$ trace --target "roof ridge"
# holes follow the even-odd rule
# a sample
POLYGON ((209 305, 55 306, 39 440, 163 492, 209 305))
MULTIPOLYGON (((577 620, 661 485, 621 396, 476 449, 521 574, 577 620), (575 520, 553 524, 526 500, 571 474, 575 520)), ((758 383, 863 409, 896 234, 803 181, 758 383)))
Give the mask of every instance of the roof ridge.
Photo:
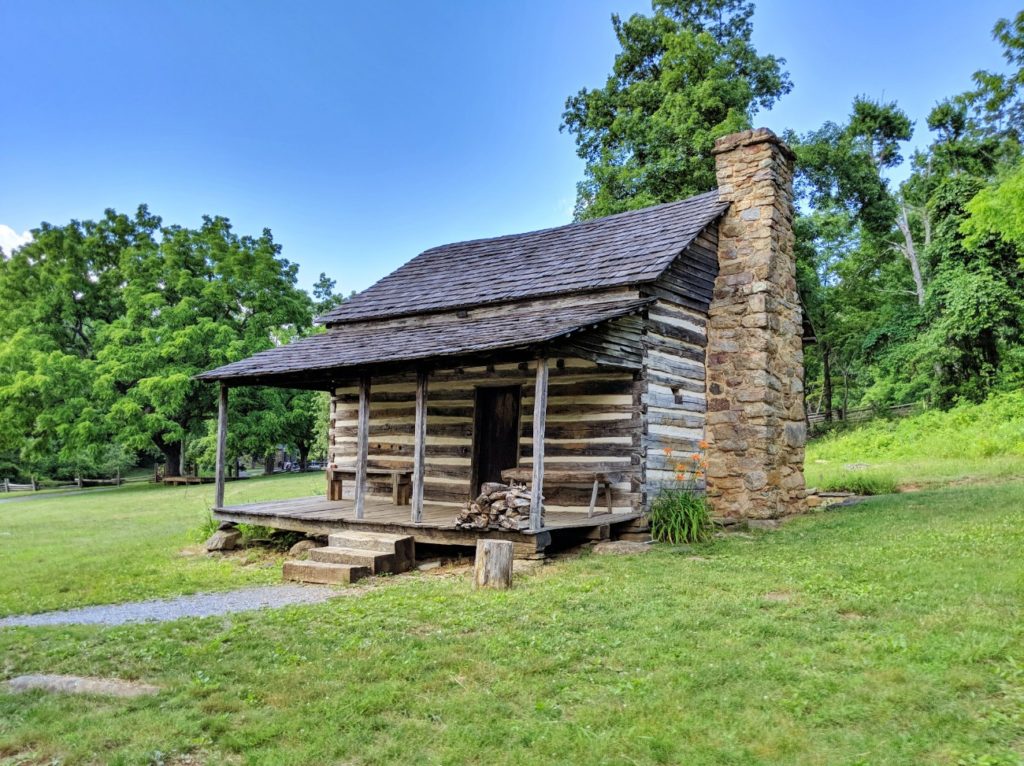
POLYGON ((684 199, 534 231, 450 243, 426 249, 360 293, 317 318, 318 323, 335 324, 379 318, 431 313, 448 309, 518 301, 553 294, 583 293, 613 287, 647 283, 659 277, 671 262, 729 203, 720 200, 717 189, 684 199))
POLYGON ((490 243, 529 237, 546 233, 596 225, 614 219, 621 219, 651 212, 656 210, 692 202, 719 192, 717 188, 712 190, 678 200, 623 211, 595 218, 569 222, 564 224, 521 232, 509 234, 455 241, 433 246, 419 253, 416 257, 445 248, 480 243, 490 243))

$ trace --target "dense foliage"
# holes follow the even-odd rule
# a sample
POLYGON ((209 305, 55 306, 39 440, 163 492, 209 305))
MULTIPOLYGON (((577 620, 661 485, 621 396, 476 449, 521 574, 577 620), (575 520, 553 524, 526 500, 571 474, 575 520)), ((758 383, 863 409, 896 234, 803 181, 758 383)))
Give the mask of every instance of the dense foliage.
MULTIPOLYGON (((215 388, 193 381, 193 375, 311 331, 314 301, 296 286, 297 266, 283 258, 268 229, 259 236, 238 236, 224 217, 206 217, 198 229, 165 225, 143 205, 133 217, 108 210, 102 219, 56 226, 41 224, 32 242, 0 260, 0 444, 6 474, 66 476, 114 473, 146 453, 162 457, 171 476, 192 459, 207 463, 210 422, 215 409, 215 388)), ((291 446, 306 457, 315 439, 313 431, 322 397, 316 393, 240 388, 232 404, 231 453, 262 456, 279 445, 291 446)), ((320 280, 318 309, 336 301, 330 281, 320 280)))
MULTIPOLYGON (((806 352, 808 408, 841 416, 848 407, 922 401, 945 408, 962 400, 979 401, 993 391, 1014 389, 1024 383, 1024 154, 1024 12, 996 23, 993 33, 1004 54, 1006 72, 977 71, 972 91, 942 98, 925 120, 932 142, 910 158, 909 177, 897 186, 891 182, 892 170, 904 163, 903 145, 914 136, 914 121, 896 104, 857 97, 848 116, 802 134, 784 131, 798 155, 797 275, 808 328, 806 352)), ((709 152, 716 137, 749 126, 756 109, 766 109, 791 89, 782 58, 759 54, 751 44, 753 4, 739 0, 654 0, 652 14, 612 19, 621 48, 605 87, 581 91, 567 101, 562 127, 575 135, 578 153, 588 164, 577 195, 577 217, 586 218, 680 198, 713 188, 715 180, 709 152)))
POLYGON ((586 178, 578 185, 576 218, 591 218, 678 199, 715 188, 714 164, 710 153, 716 138, 749 127, 751 118, 759 108, 768 108, 791 87, 781 58, 759 55, 751 43, 753 3, 746 0, 697 0, 690 2, 655 0, 653 16, 635 15, 626 20, 613 16, 614 31, 623 50, 616 56, 613 71, 602 89, 583 89, 567 100, 562 126, 576 138, 578 156, 586 161, 586 178))

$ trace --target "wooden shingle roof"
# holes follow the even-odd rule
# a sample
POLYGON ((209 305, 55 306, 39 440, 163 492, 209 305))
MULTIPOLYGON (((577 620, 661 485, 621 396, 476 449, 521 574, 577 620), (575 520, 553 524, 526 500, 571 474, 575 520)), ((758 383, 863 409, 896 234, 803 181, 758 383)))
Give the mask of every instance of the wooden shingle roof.
POLYGON ((318 320, 329 325, 437 311, 655 281, 694 238, 726 209, 716 190, 683 200, 534 232, 449 244, 426 251, 318 320))
POLYGON ((558 339, 601 323, 639 311, 649 303, 649 299, 608 300, 563 307, 554 312, 549 304, 513 304, 499 311, 448 312, 415 318, 343 324, 316 335, 265 351, 196 376, 200 380, 222 380, 240 384, 295 385, 299 387, 316 387, 324 381, 321 372, 431 358, 457 357, 490 350, 523 348, 558 339))

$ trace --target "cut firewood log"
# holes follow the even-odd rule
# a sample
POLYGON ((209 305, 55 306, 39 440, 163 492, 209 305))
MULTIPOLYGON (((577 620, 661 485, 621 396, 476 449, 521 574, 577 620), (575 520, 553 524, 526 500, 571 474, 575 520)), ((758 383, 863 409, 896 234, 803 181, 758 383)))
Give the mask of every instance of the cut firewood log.
POLYGON ((531 494, 527 485, 513 482, 507 485, 494 482, 487 482, 482 485, 480 495, 473 501, 460 510, 455 521, 456 528, 481 530, 486 528, 519 531, 529 529, 530 523, 531 494))

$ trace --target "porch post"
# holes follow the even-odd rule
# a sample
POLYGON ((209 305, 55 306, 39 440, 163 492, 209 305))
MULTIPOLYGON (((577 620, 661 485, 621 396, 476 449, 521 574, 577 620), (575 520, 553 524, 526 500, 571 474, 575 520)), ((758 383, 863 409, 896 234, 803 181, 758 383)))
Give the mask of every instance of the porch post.
POLYGON ((363 519, 367 486, 368 448, 370 409, 370 379, 369 375, 362 375, 359 382, 359 400, 355 494, 355 519, 363 519))
POLYGON ((215 508, 222 508, 224 503, 225 463, 226 456, 228 385, 221 381, 219 389, 218 422, 216 449, 215 480, 215 508))
POLYGON ((414 436, 414 462, 412 484, 411 511, 411 519, 413 523, 421 523, 423 511, 424 493, 425 458, 425 443, 427 414, 428 372, 420 369, 417 374, 416 402, 414 436))
POLYGON ((532 436, 533 442, 533 464, 531 498, 530 531, 540 531, 542 524, 542 515, 544 464, 544 447, 548 390, 548 361, 546 357, 542 357, 537 360, 532 436))

